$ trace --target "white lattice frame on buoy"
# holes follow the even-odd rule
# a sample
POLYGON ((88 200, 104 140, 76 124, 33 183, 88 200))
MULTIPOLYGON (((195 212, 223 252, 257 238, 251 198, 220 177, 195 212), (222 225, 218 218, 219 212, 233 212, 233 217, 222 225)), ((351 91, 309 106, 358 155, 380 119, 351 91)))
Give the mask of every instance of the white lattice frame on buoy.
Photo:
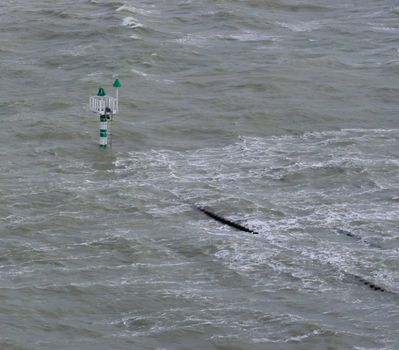
POLYGON ((101 115, 106 113, 107 112, 112 113, 113 115, 117 113, 118 111, 118 99, 110 96, 91 96, 89 102, 90 106, 90 110, 95 113, 101 115), (107 108, 109 108, 109 111, 106 111, 107 108))

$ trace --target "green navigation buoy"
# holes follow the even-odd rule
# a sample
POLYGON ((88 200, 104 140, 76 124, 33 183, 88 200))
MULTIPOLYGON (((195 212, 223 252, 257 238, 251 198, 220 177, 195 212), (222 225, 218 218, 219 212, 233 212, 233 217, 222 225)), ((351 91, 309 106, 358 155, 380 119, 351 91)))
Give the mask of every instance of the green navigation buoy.
POLYGON ((106 96, 106 95, 105 91, 101 86, 98 91, 98 92, 97 96, 104 97, 102 96, 106 96))
POLYGON ((118 90, 122 85, 118 78, 113 82, 113 86, 115 89, 115 97, 107 96, 104 88, 100 87, 98 91, 97 96, 91 96, 89 100, 90 110, 95 113, 99 115, 100 119, 99 138, 99 144, 100 148, 104 148, 111 147, 112 143, 112 137, 111 126, 114 115, 118 112, 119 98, 119 94, 118 90))
POLYGON ((113 84, 113 87, 118 88, 122 86, 121 81, 120 83, 119 79, 116 79, 113 84))

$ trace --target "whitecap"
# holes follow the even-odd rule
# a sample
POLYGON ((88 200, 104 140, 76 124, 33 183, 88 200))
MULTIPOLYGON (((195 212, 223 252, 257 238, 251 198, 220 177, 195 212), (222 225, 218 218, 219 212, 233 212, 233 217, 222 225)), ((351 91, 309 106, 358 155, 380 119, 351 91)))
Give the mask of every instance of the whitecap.
POLYGON ((142 40, 142 37, 138 35, 134 34, 129 36, 131 37, 130 38, 134 40, 142 40))
POLYGON ((193 33, 191 34, 187 34, 186 36, 177 39, 174 41, 180 44, 193 46, 197 46, 201 47, 207 44, 209 44, 209 42, 212 37, 212 36, 204 34, 198 33, 193 33))
POLYGON ((152 11, 146 10, 138 8, 131 6, 123 5, 116 10, 117 12, 124 11, 128 12, 135 13, 146 16, 151 14, 154 12, 152 11))
POLYGON ((175 81, 167 79, 161 79, 154 75, 146 73, 142 71, 135 69, 131 69, 131 72, 146 79, 146 80, 160 83, 169 84, 173 84, 175 81))
POLYGON ((146 73, 139 70, 133 69, 131 69, 132 72, 137 75, 144 77, 148 77, 149 75, 146 73))
POLYGON ((125 17, 122 21, 122 25, 126 26, 132 29, 140 28, 144 26, 136 19, 132 17, 125 17))
POLYGON ((399 30, 399 28, 392 27, 378 26, 373 26, 372 25, 371 30, 379 32, 398 32, 399 30))
POLYGON ((320 29, 322 26, 321 22, 317 21, 312 21, 308 22, 299 22, 295 23, 277 22, 275 23, 283 27, 289 29, 294 32, 310 32, 314 30, 320 29))
POLYGON ((278 40, 278 38, 273 36, 268 35, 263 33, 252 32, 248 31, 249 32, 245 32, 236 34, 231 34, 228 38, 244 42, 263 41, 269 41, 273 42, 278 40))
POLYGON ((92 45, 91 44, 87 45, 78 45, 70 49, 60 51, 64 54, 77 57, 83 55, 86 51, 92 47, 92 45))

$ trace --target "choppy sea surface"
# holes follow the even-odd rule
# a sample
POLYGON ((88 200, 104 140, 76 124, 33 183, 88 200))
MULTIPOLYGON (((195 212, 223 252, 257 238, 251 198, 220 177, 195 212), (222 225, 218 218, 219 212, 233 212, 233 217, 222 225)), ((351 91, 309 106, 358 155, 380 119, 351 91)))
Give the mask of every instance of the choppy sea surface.
POLYGON ((206 350, 399 349, 399 1, 365 0, 195 0, 122 0, 2 0, 0 4, 0 140, 0 350, 202 349, 206 350), (112 149, 98 148, 98 117, 89 111, 88 99, 101 85, 111 96, 113 79, 121 79, 120 110, 113 124, 112 149), (191 202, 258 232, 257 236, 226 226, 193 209, 191 202))

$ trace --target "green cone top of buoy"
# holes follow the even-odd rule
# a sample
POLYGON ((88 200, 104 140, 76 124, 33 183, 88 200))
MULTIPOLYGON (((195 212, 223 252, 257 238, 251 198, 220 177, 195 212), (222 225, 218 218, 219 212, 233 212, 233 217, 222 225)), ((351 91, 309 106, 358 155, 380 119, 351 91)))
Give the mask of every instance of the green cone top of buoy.
POLYGON ((97 97, 98 96, 106 96, 105 90, 101 87, 100 87, 98 91, 97 97))
POLYGON ((118 88, 122 86, 120 81, 118 80, 120 79, 116 79, 113 84, 113 87, 118 88))

